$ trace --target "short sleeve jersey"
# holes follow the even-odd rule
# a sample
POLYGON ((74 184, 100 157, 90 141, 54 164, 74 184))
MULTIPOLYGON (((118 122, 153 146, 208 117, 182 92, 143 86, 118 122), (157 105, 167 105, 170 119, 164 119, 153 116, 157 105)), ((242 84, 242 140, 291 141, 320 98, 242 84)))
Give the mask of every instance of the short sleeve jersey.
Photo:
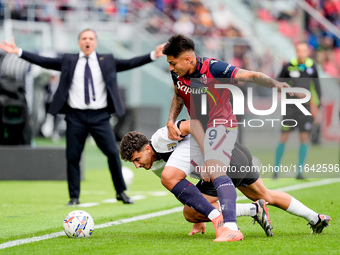
MULTIPOLYGON (((153 149, 157 156, 157 159, 162 159, 166 162, 170 156, 177 146, 180 141, 172 140, 168 137, 168 127, 164 127, 159 129, 151 136, 150 143, 153 149)), ((185 139, 188 137, 184 138, 185 139)))
POLYGON ((201 58, 196 55, 197 63, 196 71, 188 76, 179 77, 176 73, 171 72, 174 85, 177 89, 178 93, 183 100, 191 119, 199 119, 202 123, 203 127, 207 128, 212 127, 215 119, 219 119, 226 120, 226 128, 237 127, 237 122, 236 117, 233 113, 230 101, 231 94, 229 89, 223 88, 215 88, 214 84, 236 84, 235 79, 236 73, 240 69, 225 62, 212 58, 201 58), (207 99, 206 110, 206 114, 202 113, 202 94, 206 94, 207 99))

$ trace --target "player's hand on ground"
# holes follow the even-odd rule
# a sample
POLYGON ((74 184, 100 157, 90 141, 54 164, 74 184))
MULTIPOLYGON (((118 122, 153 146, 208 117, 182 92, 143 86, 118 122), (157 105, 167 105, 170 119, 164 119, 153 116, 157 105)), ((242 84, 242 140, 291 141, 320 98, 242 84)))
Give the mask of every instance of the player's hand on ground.
POLYGON ((203 221, 202 223, 193 223, 193 225, 192 229, 188 235, 194 235, 201 232, 203 234, 204 234, 206 229, 206 225, 203 221))
MULTIPOLYGON (((291 88, 291 86, 285 82, 279 82, 277 81, 274 86, 275 86, 280 92, 282 88, 291 88)), ((290 96, 294 96, 294 93, 290 92, 289 93, 290 96)))
POLYGON ((168 122, 166 125, 168 129, 168 135, 169 139, 173 140, 177 140, 178 141, 182 139, 182 137, 180 137, 181 133, 177 126, 172 122, 168 122))
POLYGON ((4 40, 3 39, 1 45, 0 43, 0 48, 6 52, 9 53, 13 53, 18 55, 19 51, 19 49, 16 45, 14 39, 14 37, 12 37, 12 39, 10 43, 4 40))
POLYGON ((158 45, 155 49, 155 57, 158 58, 164 56, 163 52, 162 52, 164 47, 166 43, 165 43, 158 45))

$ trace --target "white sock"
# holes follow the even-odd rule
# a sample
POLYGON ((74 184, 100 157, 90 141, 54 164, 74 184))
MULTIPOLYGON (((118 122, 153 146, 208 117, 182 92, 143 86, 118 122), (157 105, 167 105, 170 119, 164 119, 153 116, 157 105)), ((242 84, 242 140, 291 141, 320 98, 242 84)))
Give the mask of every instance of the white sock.
POLYGON ((219 216, 220 215, 220 211, 219 211, 216 209, 215 209, 211 211, 207 217, 211 220, 219 216))
POLYGON ((225 221, 224 226, 229 228, 230 229, 234 231, 237 231, 238 230, 237 223, 233 222, 226 222, 225 221))
POLYGON ((236 217, 247 216, 255 216, 256 214, 256 205, 250 203, 246 204, 236 203, 236 217))
POLYGON ((294 215, 305 218, 307 220, 312 224, 316 224, 318 222, 319 218, 317 213, 306 206, 299 201, 292 197, 291 203, 286 211, 294 215))

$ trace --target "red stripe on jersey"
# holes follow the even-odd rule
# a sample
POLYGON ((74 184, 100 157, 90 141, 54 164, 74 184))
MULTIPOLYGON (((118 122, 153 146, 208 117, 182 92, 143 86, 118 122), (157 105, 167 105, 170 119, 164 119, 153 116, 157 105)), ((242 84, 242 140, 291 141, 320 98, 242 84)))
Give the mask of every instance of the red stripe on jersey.
POLYGON ((239 69, 240 68, 235 68, 232 73, 231 76, 231 81, 234 85, 235 81, 235 78, 236 74, 239 69))
POLYGON ((224 134, 220 140, 213 149, 213 150, 217 150, 222 144, 226 138, 226 134, 224 134))
POLYGON ((231 157, 228 153, 223 150, 222 150, 225 155, 231 160, 231 157))
POLYGON ((192 161, 190 162, 195 168, 199 165, 193 160, 190 160, 192 161))
POLYGON ((198 63, 197 70, 200 70, 201 66, 200 68, 201 62, 201 58, 199 57, 195 59, 198 59, 198 63))

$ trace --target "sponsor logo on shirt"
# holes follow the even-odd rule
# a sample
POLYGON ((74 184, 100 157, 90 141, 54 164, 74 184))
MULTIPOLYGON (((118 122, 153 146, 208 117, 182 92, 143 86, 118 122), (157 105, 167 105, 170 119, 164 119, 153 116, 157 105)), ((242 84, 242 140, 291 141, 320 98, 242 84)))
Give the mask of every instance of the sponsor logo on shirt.
POLYGON ((177 89, 184 92, 186 94, 206 94, 206 90, 209 88, 207 87, 193 88, 182 83, 184 82, 180 81, 177 81, 177 89))
POLYGON ((224 76, 228 71, 230 69, 231 65, 229 64, 223 73, 224 76))

